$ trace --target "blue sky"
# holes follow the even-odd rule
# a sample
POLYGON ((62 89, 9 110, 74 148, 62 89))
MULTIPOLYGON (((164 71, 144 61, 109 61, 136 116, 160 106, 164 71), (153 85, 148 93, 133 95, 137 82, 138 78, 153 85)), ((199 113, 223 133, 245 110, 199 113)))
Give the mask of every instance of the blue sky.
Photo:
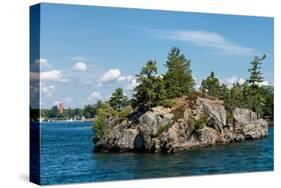
POLYGON ((179 47, 186 57, 191 60, 191 68, 197 85, 213 70, 221 81, 230 85, 237 80, 241 82, 249 77, 248 69, 249 63, 254 56, 261 56, 264 52, 267 56, 263 63, 262 70, 265 80, 264 84, 273 84, 273 19, 262 17, 236 16, 165 11, 131 9, 111 8, 87 6, 79 6, 51 4, 41 4, 41 22, 40 59, 33 61, 40 64, 41 72, 41 108, 48 108, 61 101, 68 107, 82 107, 86 104, 92 104, 99 100, 106 100, 116 88, 122 87, 127 95, 131 97, 132 89, 136 85, 135 75, 148 60, 157 60, 160 74, 166 71, 163 65, 166 61, 168 53, 172 47, 179 47))

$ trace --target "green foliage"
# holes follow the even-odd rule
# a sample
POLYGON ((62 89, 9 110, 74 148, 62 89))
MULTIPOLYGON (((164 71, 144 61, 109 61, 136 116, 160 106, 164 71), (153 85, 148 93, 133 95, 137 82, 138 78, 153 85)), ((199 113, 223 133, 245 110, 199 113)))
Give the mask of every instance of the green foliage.
POLYGON ((225 106, 227 111, 229 111, 233 112, 236 107, 246 107, 247 105, 246 106, 247 101, 246 100, 248 84, 246 83, 245 83, 242 85, 238 83, 236 83, 231 87, 233 88, 228 89, 224 96, 220 97, 220 99, 224 100, 225 106))
POLYGON ((95 137, 98 138, 102 138, 104 136, 105 132, 105 122, 106 118, 102 116, 97 116, 94 122, 93 128, 95 131, 95 137))
POLYGON ((112 92, 112 95, 109 101, 109 103, 115 110, 120 111, 126 106, 127 106, 129 102, 128 103, 128 98, 127 96, 123 94, 123 89, 121 88, 117 88, 113 94, 112 92))
POLYGON ((170 108, 175 104, 173 100, 169 99, 165 99, 161 101, 160 104, 161 105, 164 107, 169 108, 170 108))
POLYGON ((186 120, 187 125, 188 125, 193 128, 195 128, 195 123, 196 125, 195 119, 193 117, 189 117, 187 121, 186 120))
POLYGON ((95 137, 98 138, 102 138, 105 136, 106 136, 107 129, 111 127, 106 127, 106 119, 110 118, 111 119, 118 118, 119 121, 116 122, 120 122, 127 119, 129 114, 132 113, 133 110, 131 106, 127 106, 125 107, 120 111, 115 110, 108 102, 104 102, 106 103, 102 103, 98 109, 96 117, 94 121, 93 129, 95 130, 95 137))
POLYGON ((205 127, 207 122, 207 118, 208 116, 204 113, 202 113, 197 121, 196 119, 195 121, 194 117, 189 117, 187 121, 186 120, 187 125, 190 125, 188 126, 195 128, 193 129, 197 130, 201 129, 205 127))
POLYGON ((197 121, 195 121, 194 128, 197 130, 201 129, 206 126, 207 120, 207 115, 204 113, 202 113, 197 121))
POLYGON ((264 118, 269 119, 273 119, 274 111, 274 91, 273 86, 261 86, 258 91, 258 93, 262 96, 263 96, 261 103, 262 105, 262 114, 261 114, 264 118))
POLYGON ((232 113, 236 107, 245 108, 250 109, 256 112, 262 117, 274 118, 273 117, 273 87, 271 86, 258 86, 253 90, 252 86, 248 85, 246 82, 243 84, 236 83, 233 87, 229 89, 221 99, 225 101, 224 102, 226 110, 232 113))
POLYGON ((273 87, 271 86, 262 86, 260 85, 263 80, 261 69, 261 65, 266 56, 264 54, 261 58, 256 56, 252 62, 250 63, 252 67, 248 70, 250 73, 250 78, 244 84, 240 85, 241 84, 236 84, 235 87, 231 88, 231 97, 235 104, 231 104, 234 106, 247 108, 252 110, 258 113, 261 117, 273 119, 273 94, 274 96, 273 87))
POLYGON ((226 112, 227 118, 226 117, 227 121, 228 126, 229 125, 233 125, 234 118, 233 115, 232 111, 228 111, 226 112))
POLYGON ((159 136, 163 133, 168 131, 169 128, 168 125, 164 125, 160 126, 160 127, 157 133, 157 136, 159 136))
POLYGON ((96 138, 101 138, 105 136, 106 131, 105 122, 107 118, 116 116, 119 113, 107 103, 102 103, 98 110, 97 115, 94 122, 93 129, 95 130, 96 138))
POLYGON ((99 108, 102 106, 103 102, 100 100, 99 99, 96 103, 95 105, 94 103, 94 107, 97 115, 97 113, 99 108))
POLYGON ((85 118, 93 118, 96 114, 96 109, 94 105, 86 105, 83 110, 82 113, 85 118))
POLYGON ((258 113, 261 117, 273 119, 273 86, 260 86, 260 83, 263 82, 262 72, 260 71, 261 67, 260 66, 262 62, 265 58, 265 55, 260 58, 256 56, 252 62, 250 63, 252 67, 249 69, 250 77, 247 81, 242 84, 238 83, 234 83, 231 87, 228 87, 224 84, 220 84, 213 71, 207 79, 202 81, 201 88, 202 92, 220 99, 224 101, 224 105, 228 113, 228 121, 230 124, 233 120, 232 114, 235 108, 237 107, 250 109, 258 113))
POLYGON ((261 70, 261 66, 259 66, 263 63, 262 62, 266 57, 265 53, 262 57, 257 57, 256 55, 252 61, 251 62, 251 66, 253 66, 249 69, 248 70, 250 73, 250 78, 247 80, 250 85, 251 85, 253 89, 256 89, 257 88, 259 83, 263 82, 263 79, 262 74, 260 68, 261 70))
POLYGON ((141 71, 140 74, 136 75, 138 84, 134 90, 134 94, 132 102, 132 106, 135 107, 133 108, 138 107, 146 111, 150 109, 155 106, 160 105, 162 101, 164 101, 166 98, 164 87, 164 83, 163 79, 159 76, 155 76, 157 75, 157 70, 156 61, 148 61, 141 71))
POLYGON ((53 118, 57 117, 57 116, 59 112, 58 108, 56 105, 54 106, 50 109, 48 116, 51 118, 53 118))
POLYGON ((118 115, 121 121, 122 120, 128 119, 129 114, 133 112, 133 110, 131 106, 128 106, 124 107, 119 113, 118 111, 118 115))
POLYGON ((271 118, 273 118, 273 108, 274 110, 273 101, 273 94, 274 96, 273 87, 271 86, 259 86, 253 90, 255 91, 253 92, 249 95, 246 98, 247 104, 246 104, 249 109, 251 109, 256 112, 262 117, 271 118))
POLYGON ((167 97, 170 98, 179 97, 187 94, 194 90, 194 87, 195 83, 192 77, 192 72, 190 67, 191 61, 189 60, 182 54, 181 53, 179 48, 172 48, 169 54, 168 55, 168 59, 165 65, 168 69, 166 74, 164 75, 165 87, 167 93, 167 97))
POLYGON ((201 84, 201 88, 202 92, 208 94, 210 96, 220 97, 221 94, 220 91, 221 88, 220 83, 217 77, 216 77, 214 72, 210 72, 212 73, 206 78, 208 79, 203 80, 201 84))
POLYGON ((74 118, 75 117, 81 118, 82 116, 82 109, 78 108, 74 108, 73 111, 74 118))
POLYGON ((59 110, 57 106, 54 106, 50 109, 41 109, 40 112, 40 116, 41 118, 45 118, 55 120, 75 119, 82 119, 83 117, 86 118, 94 118, 96 115, 97 111, 100 106, 102 102, 101 101, 97 101, 97 103, 93 105, 89 104, 85 106, 84 107, 83 109, 79 108, 78 108, 71 109, 71 108, 64 109, 62 114, 59 113, 59 110))

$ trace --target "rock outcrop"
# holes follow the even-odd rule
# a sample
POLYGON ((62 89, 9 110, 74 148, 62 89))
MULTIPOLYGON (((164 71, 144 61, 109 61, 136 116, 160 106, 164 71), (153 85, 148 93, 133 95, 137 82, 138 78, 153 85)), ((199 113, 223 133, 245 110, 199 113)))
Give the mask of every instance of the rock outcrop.
POLYGON ((246 139, 258 139, 264 137, 268 135, 268 123, 263 119, 259 119, 256 113, 247 109, 240 108, 236 108, 233 115, 234 119, 234 129, 236 133, 241 133, 245 138, 246 139))
POLYGON ((226 126, 226 112, 222 101, 218 100, 211 100, 204 98, 198 98, 198 101, 203 108, 203 110, 209 117, 209 121, 207 122, 209 126, 213 126, 217 131, 221 132, 223 131, 223 127, 226 126))
POLYGON ((127 152, 131 151, 152 152, 165 152, 170 153, 197 148, 210 146, 218 144, 225 144, 233 142, 240 142, 246 139, 258 139, 267 136, 268 132, 268 125, 265 120, 258 118, 257 114, 251 110, 238 108, 234 109, 233 117, 234 121, 233 125, 227 125, 226 112, 222 101, 214 99, 214 100, 208 98, 198 97, 191 103, 187 98, 181 98, 181 105, 170 108, 165 108, 161 106, 155 107, 141 115, 137 121, 132 121, 124 120, 120 123, 116 123, 119 119, 108 119, 106 122, 106 133, 103 137, 94 139, 96 152, 127 152), (131 122, 138 122, 136 123, 129 123, 131 122))

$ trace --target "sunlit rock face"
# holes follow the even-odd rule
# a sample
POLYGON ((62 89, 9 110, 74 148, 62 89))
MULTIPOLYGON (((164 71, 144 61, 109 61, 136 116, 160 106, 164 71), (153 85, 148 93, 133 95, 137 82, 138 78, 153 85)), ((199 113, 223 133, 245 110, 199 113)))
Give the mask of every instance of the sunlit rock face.
POLYGON ((162 106, 157 106, 137 117, 139 119, 133 120, 125 120, 121 121, 115 118, 106 120, 106 134, 101 138, 94 138, 95 152, 161 152, 172 153, 197 148, 212 146, 218 144, 226 144, 234 142, 240 142, 249 139, 259 139, 268 135, 268 125, 266 121, 258 117, 256 113, 248 109, 236 108, 233 114, 234 123, 227 126, 227 118, 225 109, 222 101, 208 98, 198 97, 191 102, 187 97, 183 97, 176 100, 176 105, 171 108, 165 108, 162 106))

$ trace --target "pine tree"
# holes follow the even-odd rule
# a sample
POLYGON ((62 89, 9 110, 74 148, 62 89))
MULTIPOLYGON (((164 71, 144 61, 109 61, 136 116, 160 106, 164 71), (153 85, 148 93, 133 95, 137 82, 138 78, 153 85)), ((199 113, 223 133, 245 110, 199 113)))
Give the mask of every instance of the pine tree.
POLYGON ((163 79, 159 76, 157 76, 157 72, 158 70, 156 61, 148 61, 141 71, 140 74, 136 75, 138 84, 134 90, 134 94, 132 102, 132 104, 134 108, 138 107, 145 111, 146 111, 152 108, 151 107, 159 105, 165 98, 165 94, 164 85, 163 79))
POLYGON ((263 81, 263 79, 262 74, 260 70, 261 69, 260 64, 261 66, 262 62, 266 57, 265 53, 261 58, 256 56, 254 58, 250 63, 252 67, 249 69, 248 70, 250 73, 250 78, 247 80, 250 85, 251 85, 253 89, 256 89, 258 87, 258 83, 264 82, 263 81))
POLYGON ((112 92, 112 95, 109 101, 110 106, 114 108, 115 110, 120 111, 126 106, 128 105, 128 100, 127 96, 123 94, 123 89, 121 88, 117 88, 113 94, 112 92))
POLYGON ((191 60, 187 60, 183 53, 182 55, 179 48, 172 48, 169 54, 168 55, 168 59, 165 65, 168 69, 166 74, 164 75, 165 87, 167 91, 167 96, 170 98, 178 97, 189 93, 194 90, 194 85, 195 85, 194 81, 192 77, 192 72, 190 66, 191 60))
POLYGON ((214 72, 212 71, 210 75, 204 80, 202 80, 201 84, 201 88, 202 92, 208 94, 210 96, 214 96, 220 98, 221 93, 220 92, 221 88, 220 83, 217 77, 216 77, 214 72))

